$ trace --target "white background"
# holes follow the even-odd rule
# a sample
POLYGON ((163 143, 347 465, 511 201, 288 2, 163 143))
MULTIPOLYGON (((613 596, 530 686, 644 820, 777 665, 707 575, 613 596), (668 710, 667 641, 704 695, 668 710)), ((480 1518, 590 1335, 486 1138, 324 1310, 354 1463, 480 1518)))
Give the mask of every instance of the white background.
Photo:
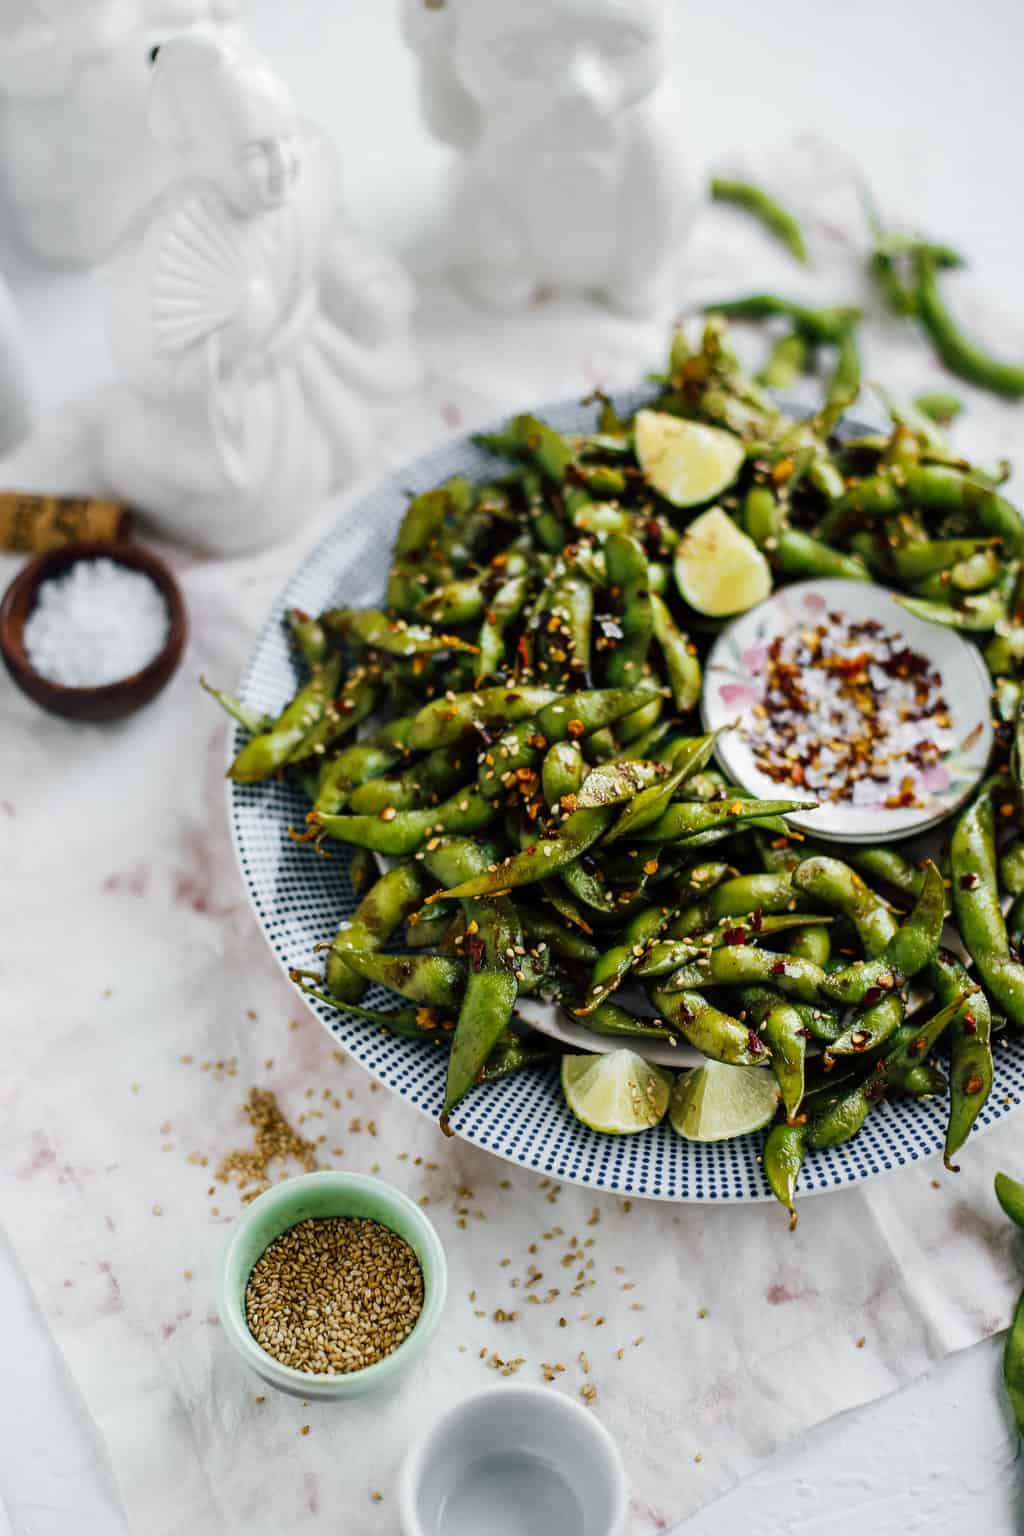
MULTIPOLYGON (((675 66, 685 97, 694 157, 709 164, 742 155, 744 146, 786 141, 809 132, 834 141, 860 162, 883 208, 966 250, 972 270, 954 281, 1003 310, 1014 332, 1024 327, 1024 184, 1020 72, 1024 51, 1024 7, 1012 0, 965 5, 954 0, 865 0, 856 7, 788 0, 767 7, 744 0, 680 1, 675 66)), ((974 1529, 1000 1536, 1022 1528, 1017 1449, 998 1392, 998 1340, 947 1363, 927 1381, 892 1400, 827 1425, 687 1527, 705 1536, 860 1533, 866 1521, 878 1533, 974 1529)), ((306 112, 330 130, 342 150, 348 203, 360 221, 408 249, 445 175, 446 157, 417 127, 411 67, 398 41, 395 6, 384 0, 248 0, 248 28, 294 89, 306 112)), ((37 1536, 67 1532, 95 1536, 120 1529, 98 1452, 7 1249, 0 1246, 0 1317, 4 1317, 0 1404, 0 1528, 37 1536)), ((39 402, 47 407, 73 398, 108 374, 95 278, 35 270, 0 242, 0 260, 26 317, 39 402)))

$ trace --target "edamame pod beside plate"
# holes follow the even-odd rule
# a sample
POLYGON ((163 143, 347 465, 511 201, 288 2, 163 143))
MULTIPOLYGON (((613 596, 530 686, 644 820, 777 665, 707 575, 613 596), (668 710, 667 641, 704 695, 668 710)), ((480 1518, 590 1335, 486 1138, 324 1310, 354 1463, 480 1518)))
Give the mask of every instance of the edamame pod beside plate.
MULTIPOLYGON (((576 1120, 564 1102, 556 1066, 521 1073, 471 1093, 450 1115, 456 1134, 499 1156, 555 1178, 635 1196, 680 1201, 756 1201, 772 1199, 761 1167, 762 1137, 756 1134, 726 1143, 691 1143, 664 1123, 640 1136, 600 1136, 576 1120)), ((304 672, 290 646, 285 615, 295 608, 309 614, 381 603, 387 581, 392 545, 410 493, 418 494, 459 475, 488 483, 508 468, 475 441, 456 438, 412 463, 362 498, 340 500, 337 525, 308 555, 278 598, 256 643, 240 692, 247 708, 275 717, 296 691, 304 672)), ((227 793, 235 847, 251 905, 283 972, 307 968, 315 949, 355 910, 359 897, 348 877, 349 849, 334 842, 326 859, 287 835, 303 827, 309 804, 295 781, 284 778, 257 784, 229 782, 227 793)), ((937 1099, 895 1099, 882 1114, 872 1115, 851 1145, 809 1155, 801 1179, 802 1194, 847 1186, 943 1149, 947 1104, 937 1099)), ((436 1122, 444 1098, 447 1055, 435 1043, 400 1037, 312 998, 307 1004, 336 1039, 377 1079, 436 1122)), ((979 1120, 991 1125, 1024 1095, 1024 1042, 1012 1038, 996 1055, 996 1086, 979 1120)), ((537 408, 536 414, 564 433, 597 431, 597 408, 572 402, 537 408)), ((651 391, 637 391, 612 402, 623 417, 652 402, 651 391)), ((394 998, 373 984, 362 1001, 368 1009, 394 1008, 394 998)), ((247 737, 240 727, 228 745, 233 759, 247 737)))

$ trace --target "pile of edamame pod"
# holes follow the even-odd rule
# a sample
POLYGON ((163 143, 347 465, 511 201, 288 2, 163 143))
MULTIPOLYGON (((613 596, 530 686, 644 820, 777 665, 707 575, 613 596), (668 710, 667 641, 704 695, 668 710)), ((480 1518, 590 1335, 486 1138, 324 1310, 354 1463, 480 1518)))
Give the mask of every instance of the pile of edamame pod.
POLYGON ((485 442, 496 458, 488 484, 455 479, 411 500, 400 526, 381 608, 288 616, 309 679, 277 719, 262 719, 228 694, 215 695, 250 734, 229 772, 242 784, 290 775, 312 801, 306 826, 291 829, 315 857, 347 844, 362 902, 329 944, 324 968, 294 974, 300 985, 357 1017, 449 1051, 443 1121, 474 1086, 554 1059, 562 1047, 516 1020, 519 997, 545 998, 589 1030, 641 1053, 651 1040, 685 1040, 714 1062, 774 1074, 779 1106, 762 1154, 770 1188, 791 1211, 805 1153, 849 1140, 883 1097, 949 1094, 947 1162, 957 1154, 991 1091, 993 1031, 1024 1028, 1024 967, 1016 953, 1024 923, 1024 845, 1013 840, 1021 809, 1020 677, 1024 674, 1024 525, 992 474, 962 461, 925 416, 893 406, 891 432, 837 434, 848 398, 796 423, 741 371, 717 317, 694 345, 679 331, 650 405, 659 416, 702 425, 672 473, 638 460, 635 427, 602 400, 594 431, 573 437, 525 415, 485 442), (732 521, 739 549, 767 559, 771 581, 840 576, 894 587, 915 614, 975 635, 996 680, 997 745, 988 780, 923 863, 893 847, 814 848, 785 819, 808 801, 752 799, 713 767, 714 740, 696 724, 702 659, 723 621, 693 603, 700 579, 678 580, 689 528, 712 501, 732 521), (385 1011, 360 1006, 370 982, 390 988, 404 1004, 385 1011), (963 942, 959 956, 940 942, 950 915, 963 942), (1007 923, 1000 897, 1015 898, 1007 923))

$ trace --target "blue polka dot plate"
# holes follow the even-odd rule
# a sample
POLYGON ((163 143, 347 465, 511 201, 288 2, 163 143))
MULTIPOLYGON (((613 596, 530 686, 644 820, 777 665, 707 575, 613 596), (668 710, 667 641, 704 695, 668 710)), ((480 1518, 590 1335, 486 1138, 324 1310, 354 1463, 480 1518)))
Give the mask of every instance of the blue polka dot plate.
MULTIPOLYGON (((525 1073, 473 1092, 453 1116, 453 1129, 469 1142, 538 1173, 624 1195, 675 1201, 758 1201, 771 1198, 760 1167, 761 1136, 756 1135, 718 1144, 695 1144, 678 1137, 666 1122, 652 1131, 628 1137, 601 1136, 576 1121, 563 1102, 556 1070, 525 1073)), ((240 690, 247 705, 276 714, 293 694, 300 681, 283 622, 287 608, 298 607, 314 613, 343 601, 353 605, 377 603, 384 586, 391 544, 410 492, 417 493, 459 473, 480 479, 494 473, 494 460, 468 438, 459 438, 418 459, 346 511, 336 526, 309 554, 277 600, 258 639, 240 690)), ((249 898, 268 943, 284 971, 311 966, 315 946, 330 938, 356 904, 341 847, 326 861, 288 838, 288 827, 302 824, 308 806, 298 790, 284 783, 248 786, 230 783, 228 793, 234 842, 249 898)), ((936 1098, 879 1105, 855 1140, 847 1146, 810 1154, 801 1179, 802 1194, 839 1188, 910 1164, 942 1149, 946 1103, 936 1098)), ((442 1105, 446 1056, 429 1044, 392 1037, 377 1026, 315 1002, 309 1004, 320 1021, 375 1078, 433 1119, 442 1105)), ((1006 1115, 1024 1093, 1024 1042, 1012 1041, 998 1051, 995 1089, 979 1123, 985 1127, 1006 1115)), ((594 430, 595 410, 573 402, 539 410, 559 430, 594 430)), ((621 412, 635 411, 647 398, 639 393, 617 400, 621 412)), ((368 994, 368 1007, 386 1006, 394 1000, 377 987, 368 994)), ((231 745, 232 757, 244 739, 239 731, 231 745)))

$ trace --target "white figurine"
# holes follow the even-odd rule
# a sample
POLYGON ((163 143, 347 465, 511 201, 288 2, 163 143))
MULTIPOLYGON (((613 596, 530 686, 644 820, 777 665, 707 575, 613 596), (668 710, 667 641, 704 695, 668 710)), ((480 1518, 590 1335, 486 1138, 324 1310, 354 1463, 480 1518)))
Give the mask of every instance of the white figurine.
POLYGON ((674 267, 696 210, 696 195, 687 168, 675 93, 668 71, 668 0, 402 0, 405 35, 420 57, 421 108, 433 133, 465 152, 464 183, 454 226, 459 232, 458 266, 473 292, 487 303, 512 307, 549 288, 597 294, 625 312, 642 314, 673 300, 674 267))
POLYGON ((238 21, 242 0, 143 0, 143 13, 145 25, 158 33, 162 30, 169 35, 198 24, 210 25, 238 21))
POLYGON ((27 434, 31 423, 31 408, 27 364, 15 308, 2 278, 0 276, 0 455, 10 452, 27 434))
POLYGON ((320 132, 299 120, 291 98, 259 54, 238 38, 197 32, 173 38, 160 48, 154 67, 150 114, 151 131, 176 154, 181 178, 158 201, 112 263, 107 322, 121 382, 102 413, 101 449, 110 488, 174 536, 225 552, 257 547, 289 532, 358 468, 368 431, 367 396, 386 397, 413 387, 420 374, 409 331, 414 292, 398 266, 346 225, 341 215, 334 153, 320 132))
POLYGON ((140 28, 139 0, 0 0, 0 175, 21 241, 39 258, 58 263, 89 264, 107 255, 135 212, 159 185, 159 172, 145 149, 144 129, 149 69, 140 28))

